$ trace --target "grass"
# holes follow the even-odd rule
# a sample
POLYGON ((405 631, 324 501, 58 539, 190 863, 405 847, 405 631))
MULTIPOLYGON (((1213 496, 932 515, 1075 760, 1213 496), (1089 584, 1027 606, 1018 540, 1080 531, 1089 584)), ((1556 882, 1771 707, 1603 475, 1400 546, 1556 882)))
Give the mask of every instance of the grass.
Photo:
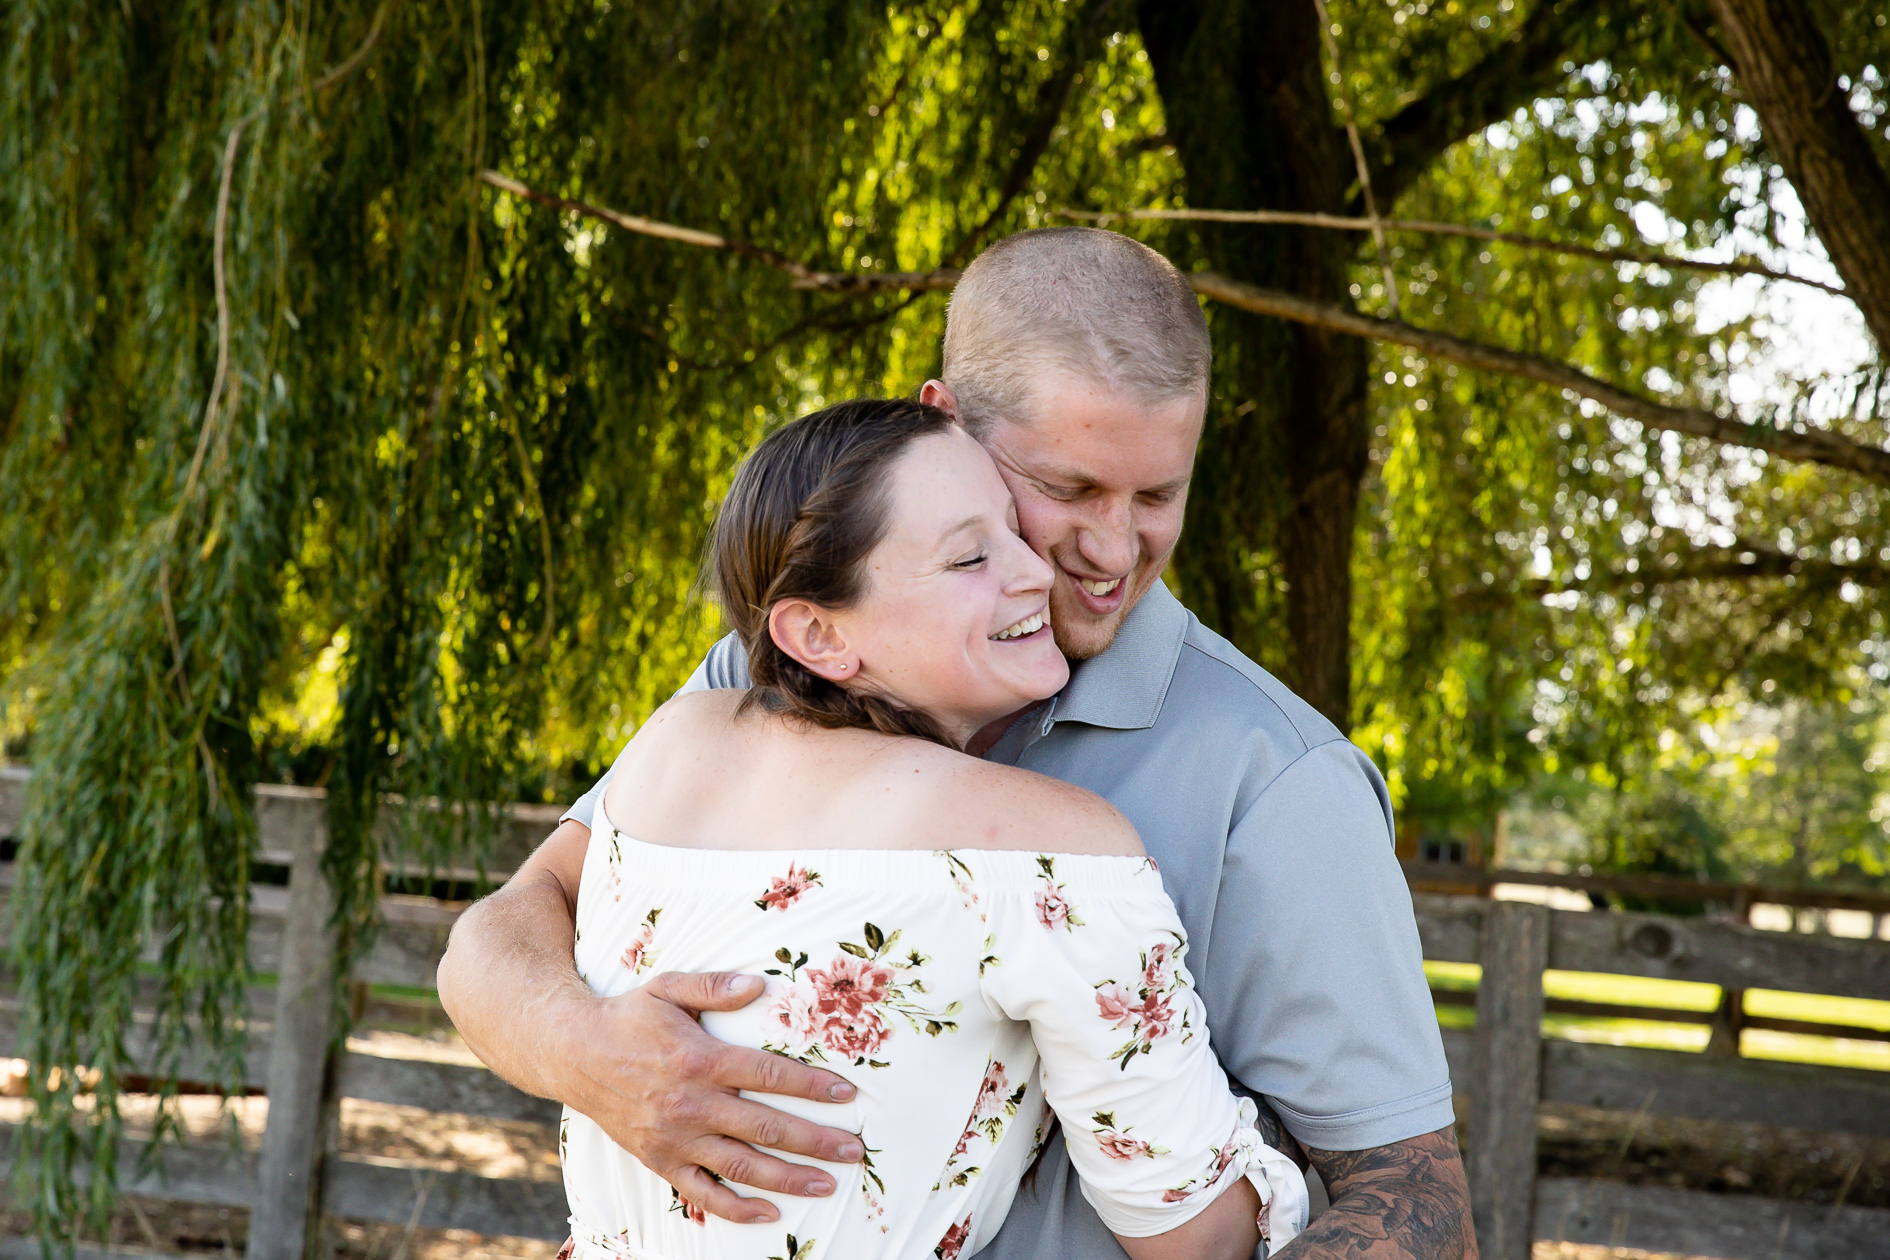
MULTIPOLYGON (((1698 1012, 1715 1010, 1722 992, 1716 985, 1607 974, 1545 971, 1544 987, 1547 997, 1698 1012)), ((1552 1014, 1544 1018, 1544 1035, 1558 1039, 1684 1051, 1703 1051, 1710 1034, 1704 1025, 1650 1020, 1552 1014)), ((1748 1029, 1742 1035, 1741 1050, 1744 1057, 1890 1071, 1890 1043, 1748 1029)), ((1753 989, 1747 993, 1746 1011, 1752 1015, 1890 1029, 1890 1002, 1753 989)), ((1426 961, 1424 965, 1433 989, 1474 992, 1481 972, 1477 964, 1426 961)), ((1466 1007, 1438 1007, 1438 1019, 1443 1028, 1467 1028, 1474 1025, 1474 1011, 1466 1007)))

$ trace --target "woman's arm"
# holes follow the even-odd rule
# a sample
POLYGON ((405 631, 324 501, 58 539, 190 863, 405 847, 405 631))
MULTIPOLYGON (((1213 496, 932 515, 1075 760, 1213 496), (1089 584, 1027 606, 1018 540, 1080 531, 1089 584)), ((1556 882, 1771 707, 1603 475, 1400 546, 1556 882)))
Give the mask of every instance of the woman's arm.
POLYGON ((1238 1179, 1206 1209, 1179 1228, 1157 1235, 1137 1238, 1117 1235, 1118 1242, 1133 1260, 1249 1260, 1260 1239, 1256 1218, 1261 1203, 1254 1187, 1245 1177, 1238 1179))

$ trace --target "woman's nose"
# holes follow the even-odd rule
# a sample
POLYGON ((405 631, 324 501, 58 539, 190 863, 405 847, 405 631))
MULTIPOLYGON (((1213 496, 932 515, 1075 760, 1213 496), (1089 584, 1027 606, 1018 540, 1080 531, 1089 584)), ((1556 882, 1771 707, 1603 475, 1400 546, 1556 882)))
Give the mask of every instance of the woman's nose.
POLYGON ((1050 565, 1031 548, 1023 539, 1013 537, 1011 541, 1010 554, 1012 563, 1006 584, 1007 591, 1014 593, 1025 593, 1049 589, 1054 579, 1054 572, 1050 565))

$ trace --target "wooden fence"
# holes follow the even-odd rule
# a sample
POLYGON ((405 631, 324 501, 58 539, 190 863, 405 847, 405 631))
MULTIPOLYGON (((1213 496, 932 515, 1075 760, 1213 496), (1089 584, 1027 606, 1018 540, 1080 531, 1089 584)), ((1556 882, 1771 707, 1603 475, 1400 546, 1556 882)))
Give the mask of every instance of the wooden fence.
MULTIPOLYGON (((1569 911, 1483 897, 1421 893, 1414 896, 1426 958, 1483 964, 1474 1031, 1444 1030, 1453 1079, 1468 1098, 1468 1162, 1482 1254, 1492 1260, 1518 1260, 1538 1238, 1743 1260, 1806 1260, 1890 1254, 1890 1212, 1536 1175, 1537 1110, 1541 1103, 1569 1103, 1623 1113, 1673 1116, 1890 1137, 1890 1073, 1542 1039, 1544 968, 1709 982, 1734 991, 1757 988, 1890 1000, 1890 943, 1762 931, 1714 918, 1569 911)), ((263 787, 257 801, 266 861, 289 868, 288 887, 256 886, 251 951, 257 970, 280 976, 276 990, 257 994, 250 1036, 251 1085, 269 1095, 269 1113, 260 1152, 185 1144, 161 1151, 157 1177, 136 1177, 137 1150, 126 1151, 122 1183, 135 1194, 250 1209, 250 1260, 300 1260, 316 1251, 324 1217, 554 1240, 563 1238, 565 1207, 560 1183, 479 1176, 339 1153, 338 1099, 359 1099, 460 1115, 556 1125, 556 1104, 521 1094, 479 1067, 329 1051, 327 894, 315 867, 325 829, 319 792, 263 787)), ((352 978, 366 983, 428 988, 458 907, 426 898, 389 896, 381 936, 352 978)), ((556 809, 515 809, 500 861, 513 860, 550 829, 556 809)), ((16 826, 24 775, 0 770, 0 837, 16 826)), ((17 1040, 17 1005, 0 997, 0 1049, 17 1040)), ((37 1250, 31 1240, 0 1241, 0 1260, 37 1250)), ((10 1165, 17 1134, 0 1131, 0 1165, 10 1165)), ((1684 1013, 1624 1008, 1630 1015, 1685 1020, 1684 1013)), ((1866 1036, 1828 1024, 1790 1029, 1866 1036)))

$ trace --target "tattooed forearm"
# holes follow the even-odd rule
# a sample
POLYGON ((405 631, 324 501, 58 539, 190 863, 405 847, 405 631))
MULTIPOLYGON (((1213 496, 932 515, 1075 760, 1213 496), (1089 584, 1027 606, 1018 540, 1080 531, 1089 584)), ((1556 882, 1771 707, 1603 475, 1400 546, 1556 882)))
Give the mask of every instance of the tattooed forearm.
POLYGON ((1257 1108, 1256 1127, 1265 1143, 1287 1155, 1304 1170, 1308 1165, 1308 1157, 1306 1149, 1284 1127, 1278 1115, 1261 1096, 1249 1094, 1257 1108))
POLYGON ((1385 1146, 1347 1153, 1314 1149, 1308 1154, 1327 1187, 1332 1206, 1281 1254, 1284 1260, 1477 1260, 1477 1247, 1471 1223, 1467 1186, 1452 1128, 1385 1146))

